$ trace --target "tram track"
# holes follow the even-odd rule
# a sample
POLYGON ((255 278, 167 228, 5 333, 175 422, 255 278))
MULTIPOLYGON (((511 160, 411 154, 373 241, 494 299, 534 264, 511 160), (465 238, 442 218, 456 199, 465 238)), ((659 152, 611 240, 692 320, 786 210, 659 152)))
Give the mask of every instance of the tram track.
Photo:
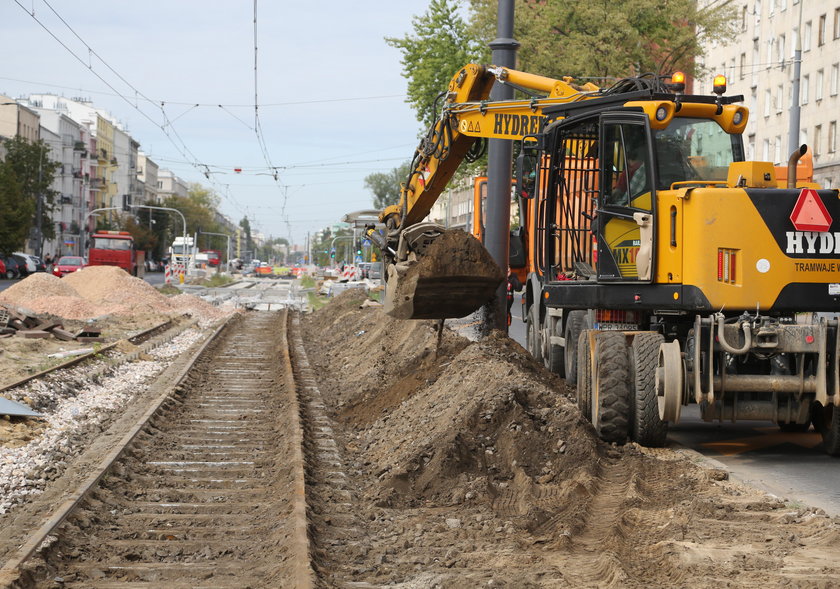
POLYGON ((307 460, 304 441, 306 412, 299 409, 286 330, 287 312, 253 312, 245 314, 211 336, 163 394, 155 398, 105 455, 97 464, 58 508, 52 511, 0 570, 0 587, 173 587, 312 587, 317 585, 311 557, 304 471, 307 460))

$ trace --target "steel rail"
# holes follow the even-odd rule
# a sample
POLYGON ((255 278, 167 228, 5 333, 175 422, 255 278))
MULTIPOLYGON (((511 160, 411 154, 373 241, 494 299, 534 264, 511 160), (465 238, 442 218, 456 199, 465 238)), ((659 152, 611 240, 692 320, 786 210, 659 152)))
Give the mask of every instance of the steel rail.
POLYGON ((179 387, 209 345, 217 339, 230 322, 230 317, 213 332, 192 356, 187 364, 182 368, 173 385, 169 387, 151 403, 149 408, 135 424, 87 477, 81 482, 74 492, 70 493, 65 501, 59 505, 40 527, 32 534, 0 569, 0 589, 11 589, 20 576, 21 567, 47 538, 87 496, 152 418, 179 387))
MULTIPOLYGON (((57 370, 70 367, 91 358, 111 350, 123 340, 118 340, 91 352, 71 358, 64 362, 20 379, 10 384, 0 387, 0 393, 16 388, 26 383, 43 377, 48 374, 57 370)), ((172 318, 162 323, 140 332, 130 337, 125 339, 131 343, 135 340, 145 341, 145 337, 172 324, 172 318)))

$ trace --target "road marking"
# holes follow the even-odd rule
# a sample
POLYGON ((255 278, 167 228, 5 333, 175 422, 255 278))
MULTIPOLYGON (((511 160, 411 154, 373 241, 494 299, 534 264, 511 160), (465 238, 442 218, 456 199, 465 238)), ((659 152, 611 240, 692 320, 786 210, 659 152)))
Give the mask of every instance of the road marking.
POLYGON ((771 447, 787 443, 795 444, 804 448, 813 448, 819 445, 822 441, 820 434, 813 432, 793 434, 778 431, 776 427, 769 428, 755 428, 754 431, 767 433, 752 436, 712 442, 703 443, 699 446, 715 451, 724 456, 733 456, 747 452, 771 447))

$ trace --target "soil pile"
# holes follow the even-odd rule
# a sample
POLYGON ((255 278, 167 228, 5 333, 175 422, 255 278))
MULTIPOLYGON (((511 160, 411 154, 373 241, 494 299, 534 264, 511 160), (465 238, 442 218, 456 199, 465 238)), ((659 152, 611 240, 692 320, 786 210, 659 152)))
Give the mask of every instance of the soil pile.
MULTIPOLYGON (((780 501, 720 479, 724 473, 702 470, 671 450, 649 451, 632 444, 620 448, 602 443, 565 393, 565 384, 536 363, 519 345, 500 333, 473 344, 446 330, 437 349, 436 322, 393 321, 376 308, 360 309, 365 296, 359 291, 347 291, 305 321, 310 361, 320 376, 320 388, 345 447, 344 457, 363 506, 360 517, 363 538, 343 538, 350 562, 375 560, 377 566, 336 573, 360 581, 418 586, 569 587, 664 587, 727 584, 740 587, 795 586, 831 586, 840 571, 830 545, 840 537, 840 523, 811 510, 790 508, 780 501), (364 558, 354 551, 364 544, 364 558)), ((326 540, 335 551, 335 539, 326 540)))

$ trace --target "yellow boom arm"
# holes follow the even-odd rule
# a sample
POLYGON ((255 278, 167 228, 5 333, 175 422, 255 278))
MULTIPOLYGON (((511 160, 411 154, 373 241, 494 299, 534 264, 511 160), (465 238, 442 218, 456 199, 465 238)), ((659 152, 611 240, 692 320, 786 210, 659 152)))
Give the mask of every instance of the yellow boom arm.
POLYGON ((515 140, 540 131, 543 108, 554 104, 573 102, 587 98, 599 88, 591 83, 581 86, 573 85, 570 78, 558 80, 502 67, 469 64, 460 70, 450 81, 441 117, 432 127, 416 149, 408 182, 402 186, 400 203, 385 209, 380 215, 380 220, 403 229, 420 222, 429 212, 464 159, 476 138, 498 138, 515 140), (487 102, 492 86, 497 81, 527 90, 548 94, 541 98, 487 102))

